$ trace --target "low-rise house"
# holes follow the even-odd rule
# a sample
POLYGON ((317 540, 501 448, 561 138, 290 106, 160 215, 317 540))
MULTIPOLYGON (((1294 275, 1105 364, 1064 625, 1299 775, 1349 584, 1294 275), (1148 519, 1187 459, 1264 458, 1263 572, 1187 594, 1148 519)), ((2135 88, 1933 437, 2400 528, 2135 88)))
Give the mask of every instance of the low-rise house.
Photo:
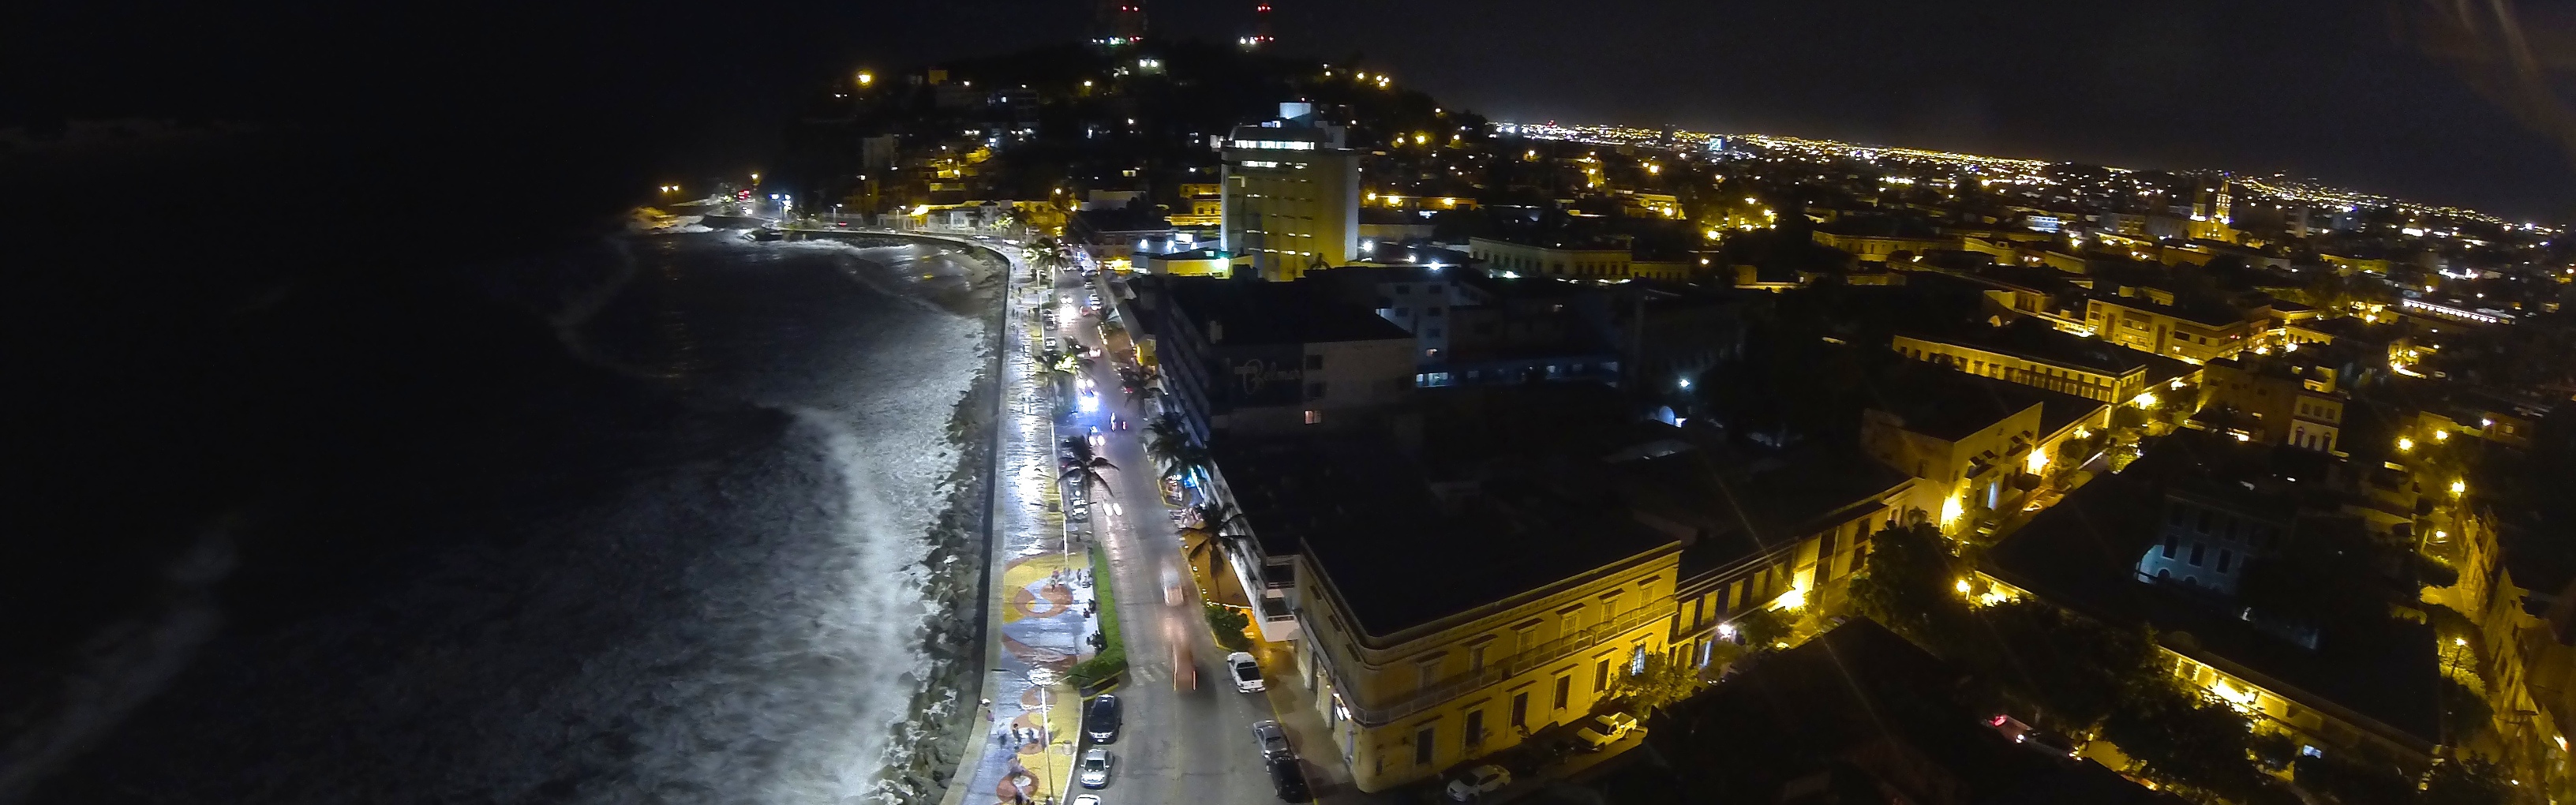
POLYGON ((2263 565, 2357 551, 2371 532, 2329 508, 2346 498, 2316 464, 2322 457, 2183 430, 2165 439, 2121 473, 2101 477, 2039 514, 1989 552, 1985 573, 2005 588, 2108 624, 2144 623, 2156 630, 2165 667, 2193 686, 2233 703, 2268 729, 2290 733, 2315 753, 2351 752, 2420 771, 2443 741, 2436 705, 2437 668, 2432 630, 2390 609, 2404 582, 2377 576, 2388 568, 2290 568, 2285 572, 2331 571, 2335 576, 2314 582, 2348 590, 2329 599, 2356 602, 2328 617, 2286 610, 2277 592, 2268 598, 2247 596, 2247 573, 2285 571, 2263 565))
POLYGON ((1906 395, 1881 397, 1863 412, 1859 441, 1861 450, 1884 465, 1923 481, 1914 486, 1909 506, 1922 510, 1946 530, 1951 532, 2016 511, 2039 482, 2060 444, 2080 433, 2108 428, 2109 407, 2102 402, 1995 380, 1952 373, 1934 373, 1914 382, 1906 395))
POLYGON ((2246 439, 2335 453, 2350 393, 2338 385, 2336 371, 2331 367, 2301 364, 2288 359, 2300 353, 2285 353, 2275 356, 2240 355, 2238 359, 2212 360, 2204 369, 2204 412, 2214 408, 2242 414, 2235 425, 2246 439))

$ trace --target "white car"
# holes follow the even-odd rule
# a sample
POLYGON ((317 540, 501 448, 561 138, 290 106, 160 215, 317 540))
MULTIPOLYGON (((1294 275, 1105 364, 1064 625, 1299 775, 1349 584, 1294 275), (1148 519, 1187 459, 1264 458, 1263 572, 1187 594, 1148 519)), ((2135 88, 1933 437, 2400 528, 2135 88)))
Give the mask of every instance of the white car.
POLYGON ((1078 768, 1078 780, 1080 785, 1086 788, 1101 788, 1109 784, 1113 760, 1107 750, 1094 748, 1084 754, 1078 768))
POLYGON ((1509 785, 1511 780, 1509 772, 1499 766, 1483 765, 1470 770, 1448 784, 1445 790, 1448 797, 1453 801, 1466 802, 1485 794, 1499 790, 1509 785))
POLYGON ((1642 733, 1643 729, 1632 716, 1622 713, 1611 713, 1598 716, 1576 731, 1576 738, 1591 751, 1598 751, 1614 743, 1633 732, 1642 733))
POLYGON ((1074 796, 1070 801, 1071 805, 1101 805, 1102 800, 1098 795, 1089 793, 1082 793, 1074 796))
POLYGON ((1251 654, 1244 652, 1235 652, 1227 655, 1226 662, 1238 692, 1249 693, 1264 691, 1266 687, 1256 660, 1251 654))

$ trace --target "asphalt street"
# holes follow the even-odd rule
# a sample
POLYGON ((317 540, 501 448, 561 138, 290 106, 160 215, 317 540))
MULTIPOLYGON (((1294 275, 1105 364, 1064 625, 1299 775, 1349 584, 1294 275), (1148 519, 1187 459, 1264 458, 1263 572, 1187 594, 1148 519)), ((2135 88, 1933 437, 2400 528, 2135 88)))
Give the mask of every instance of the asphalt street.
MULTIPOLYGON (((1120 764, 1114 783, 1099 792, 1105 804, 1279 803, 1251 732, 1252 723, 1275 718, 1269 696, 1236 692, 1222 665, 1223 656, 1204 618, 1171 512, 1158 491, 1157 470, 1142 444, 1150 407, 1122 392, 1115 366, 1124 358, 1106 352, 1085 371, 1101 394, 1098 411, 1073 413, 1058 431, 1070 435, 1101 429, 1100 455, 1119 467, 1104 473, 1110 489, 1095 493, 1091 524, 1110 557, 1113 590, 1130 664, 1128 678, 1118 690, 1125 727, 1109 748, 1120 764), (1136 424, 1130 430, 1111 430, 1112 413, 1136 424), (1194 666, 1196 674, 1180 672, 1182 662, 1194 666)), ((1056 334, 1095 349, 1101 348, 1100 316, 1078 313, 1086 289, 1075 272, 1065 272, 1058 295, 1075 302, 1076 316, 1059 318, 1056 334)))

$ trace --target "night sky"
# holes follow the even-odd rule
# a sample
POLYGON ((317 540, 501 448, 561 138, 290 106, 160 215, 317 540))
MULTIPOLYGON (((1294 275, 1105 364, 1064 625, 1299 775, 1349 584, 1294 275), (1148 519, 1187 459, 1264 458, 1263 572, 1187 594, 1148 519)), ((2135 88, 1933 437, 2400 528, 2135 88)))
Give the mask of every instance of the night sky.
MULTIPOLYGON (((173 558, 209 529, 244 521, 360 552, 386 496, 428 495, 459 474, 423 454, 516 432, 519 407, 550 402, 525 390, 569 382, 554 334, 490 287, 541 275, 456 269, 526 259, 547 246, 588 243, 655 185, 760 171, 800 101, 861 65, 887 69, 1068 39, 1088 28, 1090 0, 623 2, 262 3, 58 0, 13 6, 0 37, 0 130, 57 131, 66 120, 145 118, 250 124, 224 136, 106 138, 23 150, 0 144, 0 291, 1 439, 12 461, 0 481, 0 532, 16 540, 0 570, 0 613, 0 665, 0 722, 47 693, 21 665, 153 600, 173 558)), ((2513 215, 2576 221, 2576 91, 2576 1, 2522 0, 2532 61, 2558 78, 2514 108, 2498 102, 2515 86, 2427 53, 2495 53, 2475 42, 2445 45, 2420 0, 2065 2, 1510 0, 1274 0, 1282 49, 1392 72, 1397 82, 1499 119, 1682 125, 2152 168, 2287 170, 2347 187, 2513 215)), ((1155 36, 1230 39, 1244 32, 1252 2, 1153 0, 1155 36)), ((0 795, 18 771, 0 746, 0 795)))
MULTIPOLYGON (((1617 0, 1279 0, 1276 27, 1286 49, 1335 60, 1359 56, 1415 87, 1499 119, 1675 124, 2156 168, 2210 167, 2310 175, 2344 186, 2519 215, 2564 216, 2576 211, 2571 151, 2475 90, 2460 69, 2428 54, 2441 27, 2412 0, 2288 2, 2205 0, 2105 4, 1996 0, 1974 3, 1850 0, 1826 3, 1617 0)), ((756 167, 799 91, 858 62, 887 66, 1008 50, 1082 31, 1091 12, 1088 0, 989 0, 971 3, 452 3, 395 10, 351 3, 263 13, 259 5, 110 3, 45 5, 11 49, 40 80, 6 110, 10 119, 145 113, 354 121, 426 140, 423 151, 456 157, 459 171, 511 169, 528 179, 652 183, 756 167)), ((2522 2, 2525 33, 2541 65, 2557 64, 2556 101, 2576 99, 2576 3, 2522 2)), ((1243 31, 1251 2, 1153 2, 1154 35, 1229 38, 1243 31)))

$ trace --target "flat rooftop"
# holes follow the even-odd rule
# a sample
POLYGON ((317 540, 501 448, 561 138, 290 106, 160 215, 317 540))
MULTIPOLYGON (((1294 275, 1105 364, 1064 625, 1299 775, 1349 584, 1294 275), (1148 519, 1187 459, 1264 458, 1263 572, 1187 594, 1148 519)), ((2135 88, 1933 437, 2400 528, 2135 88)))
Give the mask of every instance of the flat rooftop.
POLYGON ((2192 373, 2196 369, 2188 363, 2045 327, 2005 326, 1980 332, 1936 333, 1928 331, 1899 332, 1903 335, 1922 340, 1964 346, 2035 361, 2123 377, 2133 371, 2146 370, 2148 383, 2155 384, 2192 373))
POLYGON ((1611 469, 1646 510, 1677 519, 1688 518, 1702 534, 1683 551, 1683 578, 1712 572, 1789 545, 1823 525, 1877 513, 1884 508, 1878 499, 1910 482, 1910 476, 1886 466, 1849 447, 1818 444, 1795 449, 1782 456, 1751 459, 1698 449, 1676 440, 1666 453, 1615 463, 1611 469))
POLYGON ((1185 317, 1220 347, 1227 345, 1272 345, 1387 340, 1414 341, 1414 335, 1376 315, 1372 310, 1339 299, 1320 284, 1202 277, 1161 277, 1158 282, 1176 310, 1172 315, 1185 317))
POLYGON ((1508 476, 1436 494, 1422 468, 1379 437, 1300 437, 1285 439, 1220 443, 1215 452, 1248 524, 1268 553, 1301 552, 1339 595, 1366 635, 1388 636, 1552 586, 1579 575, 1675 544, 1674 538, 1641 525, 1614 499, 1584 500, 1508 476))
POLYGON ((2042 406, 2040 430, 2033 436, 2043 438, 2087 411, 2102 406, 2102 402, 1956 371, 1945 370, 1934 372, 1918 372, 1903 388, 1908 393, 1883 395, 1873 400, 1870 407, 1898 416, 1907 430, 1951 441, 1968 437, 2033 406, 2042 406))
POLYGON ((2175 305, 2158 304, 2144 297, 2120 296, 2108 293, 2097 292, 2091 296, 2108 304, 2156 313, 2214 328, 2228 327, 2249 320, 2241 313, 2220 303, 2178 298, 2175 305))

